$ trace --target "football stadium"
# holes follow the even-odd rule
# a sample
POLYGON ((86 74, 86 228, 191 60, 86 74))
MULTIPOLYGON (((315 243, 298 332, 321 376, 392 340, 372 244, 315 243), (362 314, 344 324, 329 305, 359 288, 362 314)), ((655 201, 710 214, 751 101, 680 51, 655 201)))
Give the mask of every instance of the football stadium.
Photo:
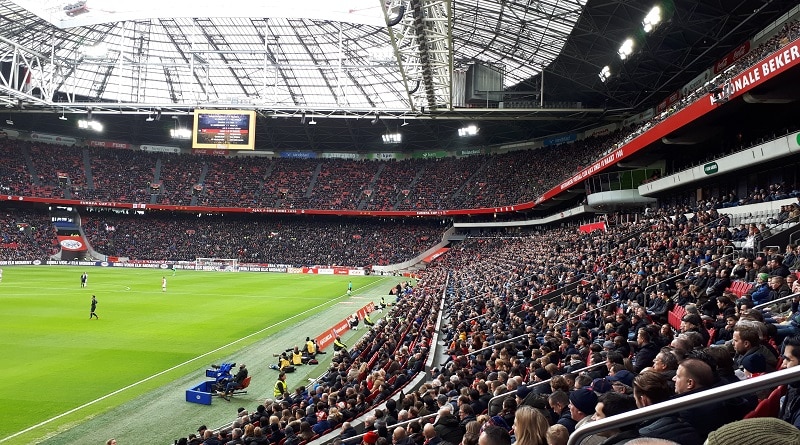
POLYGON ((8 361, 0 389, 0 444, 543 445, 658 443, 686 445, 800 443, 800 6, 791 1, 407 0, 304 0, 297 2, 150 2, 0 0, 0 343, 8 361))

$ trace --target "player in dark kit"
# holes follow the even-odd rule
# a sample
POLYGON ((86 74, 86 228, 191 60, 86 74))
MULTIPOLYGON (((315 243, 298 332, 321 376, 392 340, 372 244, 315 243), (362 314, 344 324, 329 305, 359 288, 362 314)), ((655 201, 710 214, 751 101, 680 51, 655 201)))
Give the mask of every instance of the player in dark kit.
POLYGON ((81 276, 81 287, 84 288, 86 287, 88 279, 88 275, 85 271, 81 276))
POLYGON ((99 319, 99 318, 95 312, 96 311, 97 303, 96 297, 93 294, 91 304, 90 320, 91 319, 93 315, 95 318, 99 319))

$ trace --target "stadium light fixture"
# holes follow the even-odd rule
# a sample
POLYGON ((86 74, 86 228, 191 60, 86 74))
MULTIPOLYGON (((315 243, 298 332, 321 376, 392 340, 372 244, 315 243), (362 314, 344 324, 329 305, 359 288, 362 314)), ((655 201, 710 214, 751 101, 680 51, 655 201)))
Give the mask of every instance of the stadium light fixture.
POLYGON ((660 6, 656 5, 650 11, 644 18, 642 23, 644 31, 647 33, 651 32, 662 20, 661 10, 660 6))
POLYGON ((408 123, 404 117, 403 119, 403 124, 402 122, 401 127, 409 125, 408 124, 408 123))
POLYGON ((458 131, 458 135, 461 137, 466 137, 475 136, 478 132, 478 127, 474 125, 469 125, 469 126, 461 128, 458 131))
POLYGON ((624 60, 632 54, 633 50, 634 42, 632 38, 627 38, 623 43, 619 49, 618 53, 621 59, 624 60))
POLYGON ((65 111, 62 107, 62 114, 59 118, 59 120, 63 120, 65 121, 68 119, 65 116, 65 111))
POLYGON ((610 77, 611 75, 610 68, 607 64, 606 66, 604 66, 599 74, 599 77, 602 82, 606 82, 610 77))
POLYGON ((401 143, 402 139, 402 134, 398 132, 399 133, 387 133, 382 135, 383 143, 386 144, 397 144, 401 143))
POLYGON ((77 124, 79 128, 84 129, 92 130, 98 132, 103 132, 103 125, 99 122, 91 120, 86 120, 80 119, 77 124))
POLYGON ((146 122, 151 122, 155 120, 153 116, 151 115, 153 114, 149 114, 147 118, 146 117, 146 122))
POLYGON ((310 122, 309 120, 308 124, 311 125, 316 125, 317 123, 312 115, 310 122))

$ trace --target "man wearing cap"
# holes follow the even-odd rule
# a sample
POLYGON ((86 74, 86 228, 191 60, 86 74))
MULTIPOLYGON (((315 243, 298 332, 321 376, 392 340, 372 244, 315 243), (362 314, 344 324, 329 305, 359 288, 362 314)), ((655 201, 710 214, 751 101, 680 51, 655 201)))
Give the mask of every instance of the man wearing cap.
POLYGON ((620 382, 628 386, 632 386, 635 375, 629 371, 625 369, 616 372, 609 376, 605 378, 611 382, 620 382))
POLYGON ((748 291, 747 295, 753 302, 754 305, 762 304, 769 301, 769 297, 770 289, 768 283, 769 279, 769 275, 766 273, 758 273, 755 286, 748 291))
POLYGON ((573 420, 576 421, 575 429, 579 428, 591 420, 591 417, 594 413, 598 398, 592 389, 582 388, 571 392, 569 396, 570 403, 569 404, 570 415, 573 420))

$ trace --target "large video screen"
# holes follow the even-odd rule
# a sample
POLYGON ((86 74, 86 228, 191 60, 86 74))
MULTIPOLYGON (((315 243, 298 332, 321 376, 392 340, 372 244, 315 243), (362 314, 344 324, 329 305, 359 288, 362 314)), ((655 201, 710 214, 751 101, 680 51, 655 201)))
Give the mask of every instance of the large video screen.
POLYGON ((255 111, 237 110, 195 110, 194 117, 194 128, 192 142, 192 148, 197 149, 253 150, 255 146, 255 111))

